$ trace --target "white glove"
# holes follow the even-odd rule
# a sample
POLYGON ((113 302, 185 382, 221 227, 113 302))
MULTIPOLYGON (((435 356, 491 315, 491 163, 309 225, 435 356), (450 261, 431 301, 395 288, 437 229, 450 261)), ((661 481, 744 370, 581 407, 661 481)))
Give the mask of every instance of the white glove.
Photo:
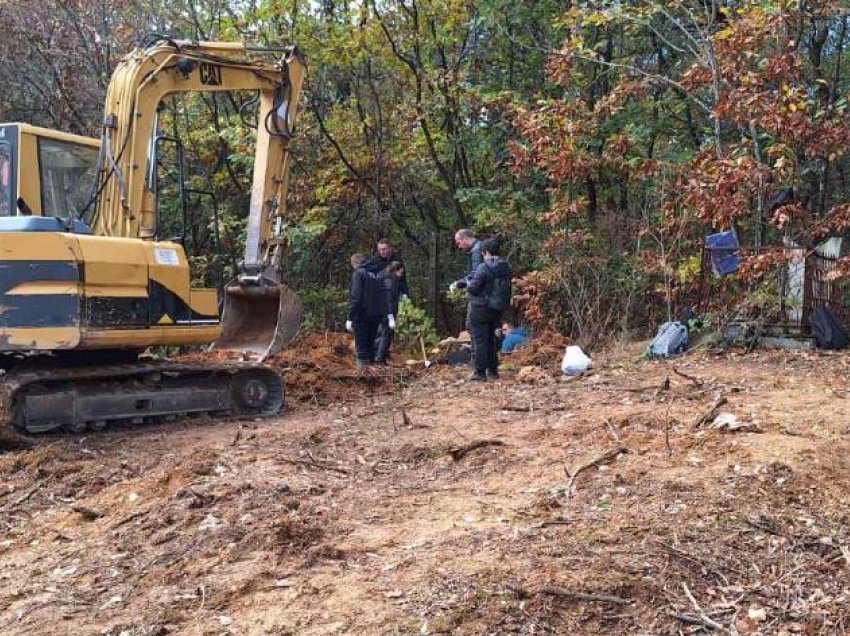
POLYGON ((388 326, 390 330, 394 330, 396 326, 396 323, 395 316, 391 314, 387 316, 388 322, 388 326))
POLYGON ((352 333, 353 331, 353 323, 351 320, 347 320, 345 324, 345 328, 347 332, 352 333))
POLYGON ((457 291, 458 287, 457 286, 457 281, 454 282, 449 285, 449 292, 453 293, 457 291))

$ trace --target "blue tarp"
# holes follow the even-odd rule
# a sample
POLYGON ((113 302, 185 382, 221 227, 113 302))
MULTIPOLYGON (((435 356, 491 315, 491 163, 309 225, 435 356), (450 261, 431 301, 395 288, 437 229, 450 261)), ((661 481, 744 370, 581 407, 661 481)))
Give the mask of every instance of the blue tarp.
POLYGON ((736 234, 732 231, 727 231, 706 236, 705 246, 709 253, 710 260, 714 274, 718 276, 725 276, 734 273, 740 265, 740 260, 739 245, 736 234))

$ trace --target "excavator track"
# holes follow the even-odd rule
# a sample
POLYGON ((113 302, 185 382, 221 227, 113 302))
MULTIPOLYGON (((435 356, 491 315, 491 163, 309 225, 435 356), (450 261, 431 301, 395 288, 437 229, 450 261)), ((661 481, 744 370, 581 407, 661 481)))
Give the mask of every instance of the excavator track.
POLYGON ((105 365, 75 366, 46 365, 42 364, 21 364, 7 371, 0 379, 0 423, 28 435, 57 431, 79 432, 102 429, 110 425, 137 424, 149 421, 175 419, 186 415, 210 413, 250 416, 276 415, 284 403, 284 386, 279 374, 266 366, 248 363, 211 364, 152 361, 105 365))

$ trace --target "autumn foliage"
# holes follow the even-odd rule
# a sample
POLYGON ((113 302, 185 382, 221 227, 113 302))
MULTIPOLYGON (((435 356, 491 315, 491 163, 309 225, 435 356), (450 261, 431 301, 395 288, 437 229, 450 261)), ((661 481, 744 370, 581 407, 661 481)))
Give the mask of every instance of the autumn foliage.
MULTIPOLYGON (((371 248, 378 237, 389 236, 402 247, 415 300, 448 332, 461 328, 463 313, 446 300, 443 289, 465 270, 467 255, 452 251, 452 234, 461 226, 502 237, 514 269, 522 274, 516 295, 521 317, 594 345, 624 331, 648 335, 657 323, 710 296, 712 306, 736 299, 748 280, 768 280, 786 246, 810 250, 824 238, 850 231, 850 119, 850 20, 844 0, 748 0, 639 0, 624 2, 414 0, 356 3, 318 2, 203 3, 151 0, 10 0, 0 5, 8 45, 0 52, 1 118, 96 135, 109 74, 120 56, 152 30, 187 39, 238 40, 259 47, 298 43, 310 62, 297 135, 286 226, 288 281, 314 299, 333 299, 345 294, 348 254, 371 248), (745 251, 744 277, 719 284, 702 267, 702 244, 707 233, 734 228, 745 251)), ((189 187, 215 195, 223 256, 214 255, 209 208, 192 200, 196 277, 211 283, 232 273, 240 253, 251 181, 251 95, 166 101, 160 122, 185 141, 189 187)), ((334 317, 318 311, 322 324, 334 327, 334 317)))
MULTIPOLYGON (((521 138, 512 144, 513 168, 517 176, 544 175, 548 184, 549 208, 540 214, 539 223, 552 229, 541 268, 521 282, 520 303, 533 318, 551 321, 552 296, 562 296, 562 307, 572 307, 560 273, 583 268, 598 270, 626 262, 638 272, 641 298, 672 313, 704 292, 706 272, 699 267, 704 236, 713 231, 735 229, 744 248, 744 264, 740 273, 744 281, 762 278, 781 264, 783 251, 761 252, 769 245, 797 245, 809 249, 824 237, 848 230, 850 217, 843 181, 850 141, 846 78, 842 79, 841 60, 825 54, 832 46, 845 46, 847 21, 836 4, 823 2, 799 9, 797 3, 759 2, 698 12, 688 2, 643 2, 603 9, 572 9, 570 35, 546 65, 552 82, 563 87, 562 95, 531 108, 517 107, 514 112, 521 138), (593 234, 593 250, 560 249, 580 232, 593 234), (629 42, 620 40, 618 28, 629 32, 629 42)), ((618 283, 598 290, 602 304, 621 306, 636 290, 618 283)), ((631 318, 624 316, 622 323, 640 326, 649 313, 642 301, 631 318)), ((580 307, 574 307, 571 328, 578 329, 580 307)))

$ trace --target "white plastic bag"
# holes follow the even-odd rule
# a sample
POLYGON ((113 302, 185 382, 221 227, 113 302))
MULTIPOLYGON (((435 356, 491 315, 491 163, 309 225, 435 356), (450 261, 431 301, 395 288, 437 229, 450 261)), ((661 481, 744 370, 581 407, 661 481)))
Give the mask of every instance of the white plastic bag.
POLYGON ((591 360, 582 350, 579 346, 567 346, 563 358, 561 367, 564 374, 571 375, 579 374, 587 370, 592 365, 591 360))

